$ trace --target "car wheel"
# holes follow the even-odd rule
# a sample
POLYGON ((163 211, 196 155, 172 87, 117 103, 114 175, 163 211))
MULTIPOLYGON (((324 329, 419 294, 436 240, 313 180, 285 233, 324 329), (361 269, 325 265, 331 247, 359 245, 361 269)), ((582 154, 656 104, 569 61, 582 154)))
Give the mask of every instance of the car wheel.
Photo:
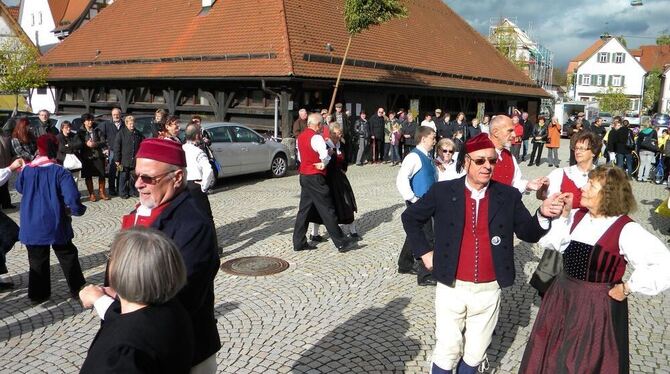
POLYGON ((279 178, 285 176, 287 169, 287 161, 286 157, 282 154, 277 154, 279 155, 275 155, 271 163, 271 168, 270 172, 272 177, 279 178))

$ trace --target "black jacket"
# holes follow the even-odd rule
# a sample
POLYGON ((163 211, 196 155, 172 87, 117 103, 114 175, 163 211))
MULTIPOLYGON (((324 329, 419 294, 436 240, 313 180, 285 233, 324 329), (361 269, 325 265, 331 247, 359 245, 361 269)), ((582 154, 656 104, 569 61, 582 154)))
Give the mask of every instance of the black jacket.
POLYGON ((466 139, 470 139, 482 133, 481 128, 480 126, 475 127, 471 125, 469 125, 466 127, 466 131, 464 134, 464 138, 466 139))
POLYGON ((217 352, 221 347, 214 311, 214 279, 218 271, 220 262, 218 255, 215 229, 211 220, 199 207, 188 191, 183 191, 176 196, 162 212, 152 226, 165 234, 174 241, 183 257, 187 271, 187 285, 178 293, 177 298, 182 304, 191 318, 195 340, 193 365, 197 364, 217 352))
POLYGON ((115 155, 115 161, 120 162, 124 168, 134 169, 136 160, 135 156, 139 148, 140 143, 144 138, 142 134, 135 129, 131 132, 128 128, 123 126, 117 135, 113 146, 113 150, 115 155))
POLYGON ((403 136, 404 141, 405 145, 411 146, 415 146, 416 144, 415 136, 417 128, 417 124, 416 121, 408 122, 402 127, 401 132, 403 136), (409 135, 409 137, 405 139, 405 135, 409 135))
POLYGON ((629 128, 623 126, 618 129, 612 129, 609 134, 608 141, 607 150, 611 152, 622 154, 630 154, 632 150, 631 148, 627 147, 627 143, 630 132, 629 128))
POLYGON ((101 125, 99 127, 102 133, 107 140, 108 145, 111 149, 115 143, 115 140, 117 135, 121 129, 125 128, 125 126, 122 119, 120 123, 120 127, 117 129, 116 125, 111 121, 106 121, 101 125))
POLYGON ((80 138, 82 146, 81 154, 82 158, 89 159, 100 159, 104 158, 102 150, 107 147, 107 141, 99 128, 94 127, 90 133, 86 129, 85 127, 82 127, 77 134, 80 138), (92 140, 97 143, 95 148, 89 148, 86 144, 87 140, 92 140))
POLYGON ((533 135, 532 134, 536 126, 529 120, 527 120, 523 123, 524 133, 522 139, 522 140, 526 140, 530 139, 533 135))
MULTIPOLYGON (((465 177, 459 179, 436 183, 431 188, 422 198, 408 207, 402 215, 403 225, 415 256, 418 258, 433 249, 422 230, 424 224, 433 216, 434 226, 443 228, 435 231, 435 246, 433 260, 433 275, 436 280, 451 287, 455 282, 455 278, 464 228, 465 208, 465 177)), ((520 193, 517 189, 491 180, 488 187, 489 201, 488 217, 489 221, 489 238, 481 238, 490 242, 497 281, 502 288, 513 285, 515 277, 514 250, 514 233, 521 240, 531 243, 537 242, 547 231, 540 226, 537 216, 531 215, 522 202, 520 193)))
POLYGON ((546 143, 548 138, 548 129, 547 125, 541 126, 538 124, 533 127, 530 140, 534 143, 546 143))
POLYGON ((370 126, 368 121, 360 118, 355 121, 354 128, 358 136, 358 138, 362 138, 366 139, 370 137, 370 126))
POLYGON ((383 116, 381 117, 375 114, 369 118, 369 122, 371 131, 370 136, 374 136, 378 139, 384 139, 385 120, 383 116))
POLYGON ((71 133, 66 137, 62 132, 57 135, 58 142, 59 142, 57 155, 57 159, 60 164, 62 164, 67 154, 75 154, 78 158, 83 144, 80 137, 75 133, 71 133))

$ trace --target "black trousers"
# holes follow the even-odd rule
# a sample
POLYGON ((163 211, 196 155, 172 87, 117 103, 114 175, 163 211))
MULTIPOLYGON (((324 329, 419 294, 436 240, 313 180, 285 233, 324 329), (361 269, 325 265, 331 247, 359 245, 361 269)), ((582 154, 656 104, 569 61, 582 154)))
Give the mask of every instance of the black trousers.
POLYGON ((8 206, 11 205, 11 196, 10 196, 8 183, 6 183, 1 186, 0 187, 0 205, 4 208, 10 207, 8 206))
POLYGON ((334 244, 339 247, 344 244, 345 238, 337 222, 337 218, 330 190, 326 182, 325 176, 320 174, 312 175, 301 175, 299 177, 301 189, 300 201, 293 234, 293 243, 294 249, 299 249, 307 244, 306 235, 308 228, 310 212, 312 209, 316 209, 334 244))
MULTIPOLYGON (((50 273, 50 247, 46 245, 44 246, 27 246, 29 265, 29 276, 28 295, 31 300, 41 300, 49 298, 51 294, 50 273)), ((86 282, 82 272, 78 257, 78 251, 75 245, 71 241, 62 245, 53 245, 53 250, 57 257, 62 269, 71 294, 76 297, 79 291, 86 282)))
POLYGON ((210 203, 208 197, 206 193, 202 192, 201 185, 193 181, 187 181, 187 188, 189 192, 196 202, 197 204, 208 217, 213 221, 213 217, 210 203))
POLYGON ((124 167, 119 173, 118 184, 119 191, 119 195, 124 196, 136 195, 138 192, 135 187, 135 177, 134 168, 128 168, 124 167))
MULTIPOLYGON (((409 271, 414 268, 417 273, 417 280, 420 281, 431 276, 431 272, 425 267, 422 260, 414 258, 413 252, 406 237, 398 259, 398 269, 401 271, 409 271)), ((431 218, 424 226, 423 230, 430 244, 434 246, 434 239, 433 222, 431 218)), ((407 206, 412 204, 406 201, 407 206)))
POLYGON ((533 141, 533 146, 531 155, 529 161, 529 165, 533 164, 534 162, 538 167, 540 164, 541 160, 541 156, 544 145, 544 143, 534 142, 533 141))
POLYGON ((384 141, 383 137, 381 138, 375 138, 373 141, 371 138, 371 143, 370 148, 372 153, 372 142, 374 142, 374 154, 371 155, 371 159, 377 161, 375 162, 380 162, 384 159, 383 155, 384 147, 384 141))

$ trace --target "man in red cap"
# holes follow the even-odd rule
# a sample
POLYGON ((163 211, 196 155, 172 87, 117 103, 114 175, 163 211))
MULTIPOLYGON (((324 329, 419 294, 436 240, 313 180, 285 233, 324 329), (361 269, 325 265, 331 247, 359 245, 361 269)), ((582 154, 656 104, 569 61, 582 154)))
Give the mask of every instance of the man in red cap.
POLYGON ((550 228, 550 218, 560 215, 563 205, 562 196, 554 195, 547 198, 534 216, 530 214, 521 201, 521 194, 517 189, 491 180, 499 159, 493 142, 483 133, 465 142, 465 151, 459 157, 459 165, 467 172, 464 178, 434 184, 426 194, 402 214, 403 224, 416 258, 420 257, 437 282, 435 302, 436 306, 436 342, 433 358, 432 374, 450 374, 457 365, 459 374, 475 373, 479 365, 485 363, 486 354, 499 313, 501 287, 510 287, 515 279, 514 248, 514 233, 520 239, 527 242, 537 242, 550 228), (432 217, 436 228, 435 248, 431 247, 421 229, 432 217))
MULTIPOLYGON (((187 269, 187 284, 179 293, 177 297, 189 314, 194 331, 196 345, 194 349, 193 367, 191 372, 206 373, 216 373, 216 353, 221 347, 214 312, 214 280, 220 264, 217 252, 216 232, 211 219, 199 206, 186 188, 186 156, 180 144, 170 140, 152 138, 143 140, 136 155, 136 179, 135 186, 139 193, 140 202, 131 213, 123 217, 122 229, 138 226, 152 227, 164 233, 175 242, 181 253, 187 269)), ((109 297, 101 297, 94 305, 103 318, 106 310, 112 302, 109 297)))

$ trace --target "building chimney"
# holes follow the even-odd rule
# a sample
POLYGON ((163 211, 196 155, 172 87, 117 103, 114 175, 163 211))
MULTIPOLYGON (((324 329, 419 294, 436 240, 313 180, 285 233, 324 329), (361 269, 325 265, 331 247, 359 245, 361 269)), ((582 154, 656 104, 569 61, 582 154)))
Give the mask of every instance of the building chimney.
POLYGON ((211 7, 216 0, 202 0, 202 7, 205 8, 211 7))

